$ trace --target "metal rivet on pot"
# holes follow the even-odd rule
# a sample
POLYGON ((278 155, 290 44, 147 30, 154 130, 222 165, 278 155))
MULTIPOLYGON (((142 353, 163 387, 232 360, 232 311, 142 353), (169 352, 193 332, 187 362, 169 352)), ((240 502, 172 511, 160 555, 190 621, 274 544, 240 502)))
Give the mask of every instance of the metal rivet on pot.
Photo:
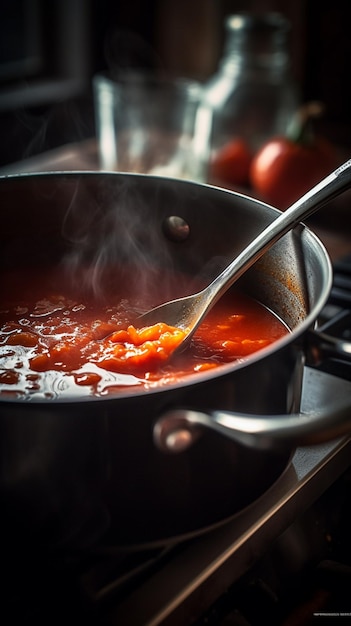
POLYGON ((166 447, 169 451, 176 452, 180 452, 185 450, 192 445, 193 441, 193 435, 189 430, 185 429, 180 429, 172 432, 167 435, 165 442, 166 447))
POLYGON ((164 452, 179 453, 189 448, 198 438, 200 433, 200 429, 191 427, 189 425, 184 417, 184 411, 181 409, 171 410, 158 419, 154 426, 153 433, 154 442, 158 448, 164 452))
POLYGON ((184 219, 179 216, 172 215, 166 218, 163 223, 163 229, 165 234, 170 240, 177 241, 183 241, 187 239, 190 233, 190 228, 188 224, 184 219))

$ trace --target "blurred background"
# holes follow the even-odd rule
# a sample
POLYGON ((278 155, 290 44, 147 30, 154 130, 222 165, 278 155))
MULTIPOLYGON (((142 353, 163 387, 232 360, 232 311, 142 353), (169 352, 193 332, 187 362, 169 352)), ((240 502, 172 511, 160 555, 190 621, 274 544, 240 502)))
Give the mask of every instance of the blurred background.
POLYGON ((287 17, 291 24, 290 50, 293 76, 300 89, 302 101, 317 99, 323 101, 326 107, 325 117, 320 122, 324 134, 347 152, 351 147, 351 95, 349 61, 351 57, 351 3, 347 0, 334 0, 322 9, 319 0, 240 1, 236 0, 54 0, 1 0, 0 45, 0 167, 65 144, 93 137, 95 133, 92 93, 92 76, 103 69, 128 67, 158 69, 172 76, 183 76, 205 81, 216 71, 223 48, 224 38, 223 22, 226 15, 242 11, 251 12, 278 11, 287 17))

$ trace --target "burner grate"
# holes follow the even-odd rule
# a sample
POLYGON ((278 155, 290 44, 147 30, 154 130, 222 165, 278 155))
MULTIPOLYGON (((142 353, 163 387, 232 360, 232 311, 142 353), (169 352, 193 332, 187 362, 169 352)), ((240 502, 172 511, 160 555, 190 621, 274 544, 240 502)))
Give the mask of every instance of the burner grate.
POLYGON ((344 352, 342 353, 337 351, 320 365, 318 365, 318 369, 343 379, 351 380, 351 255, 335 263, 332 289, 326 306, 325 306, 319 319, 319 332, 324 333, 330 337, 337 339, 343 346, 344 352))
POLYGON ((351 255, 350 255, 334 263, 333 268, 333 282, 331 292, 326 306, 323 312, 323 317, 330 320, 335 314, 341 310, 351 310, 351 255))

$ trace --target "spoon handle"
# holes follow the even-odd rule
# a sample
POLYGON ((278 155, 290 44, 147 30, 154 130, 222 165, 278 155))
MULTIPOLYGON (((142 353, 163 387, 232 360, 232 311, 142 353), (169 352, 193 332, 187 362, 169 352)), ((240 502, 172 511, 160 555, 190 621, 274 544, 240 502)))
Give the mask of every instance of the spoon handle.
POLYGON ((264 254, 267 249, 287 232, 312 214, 318 209, 344 191, 351 187, 351 158, 310 190, 292 205, 261 232, 210 285, 211 295, 215 302, 219 299, 223 291, 228 289, 240 276, 264 254))

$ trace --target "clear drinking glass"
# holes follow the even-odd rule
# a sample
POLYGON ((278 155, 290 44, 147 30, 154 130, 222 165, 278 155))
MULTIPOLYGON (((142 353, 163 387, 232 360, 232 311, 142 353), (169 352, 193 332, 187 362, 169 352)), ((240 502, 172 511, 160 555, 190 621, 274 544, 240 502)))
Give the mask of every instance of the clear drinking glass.
POLYGON ((164 79, 147 73, 127 72, 114 78, 106 74, 99 74, 94 77, 93 83, 96 129, 101 169, 108 170, 135 172, 190 179, 201 181, 206 180, 209 144, 210 122, 207 118, 207 110, 201 109, 202 88, 198 82, 182 79, 164 79))

